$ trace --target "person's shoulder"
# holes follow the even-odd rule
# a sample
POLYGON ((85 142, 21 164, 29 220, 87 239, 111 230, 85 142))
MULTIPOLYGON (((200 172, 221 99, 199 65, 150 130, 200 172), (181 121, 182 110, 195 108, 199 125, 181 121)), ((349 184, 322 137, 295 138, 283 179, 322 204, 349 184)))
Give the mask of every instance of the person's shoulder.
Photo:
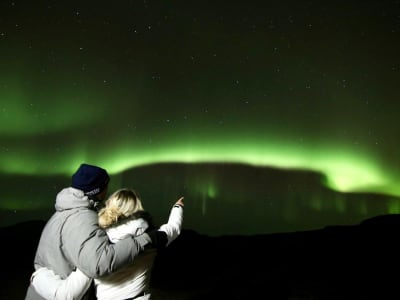
POLYGON ((97 212, 89 208, 81 207, 82 208, 78 208, 71 210, 71 219, 75 220, 80 224, 84 223, 89 224, 95 224, 97 227, 98 221, 98 216, 97 212))
POLYGON ((131 216, 130 218, 127 218, 115 224, 115 227, 120 227, 126 225, 126 226, 135 227, 142 227, 147 228, 149 225, 148 221, 144 218, 140 217, 135 217, 131 216))
POLYGON ((142 210, 144 211, 139 211, 135 213, 134 213, 132 217, 136 219, 141 219, 145 221, 150 226, 148 227, 153 227, 153 222, 151 214, 149 212, 142 210))
POLYGON ((112 228, 118 228, 120 229, 125 228, 129 228, 129 232, 130 230, 131 232, 132 228, 139 229, 144 231, 152 229, 154 228, 152 221, 151 216, 148 212, 142 211, 138 211, 129 217, 122 220, 121 220, 109 228, 112 230, 112 228))

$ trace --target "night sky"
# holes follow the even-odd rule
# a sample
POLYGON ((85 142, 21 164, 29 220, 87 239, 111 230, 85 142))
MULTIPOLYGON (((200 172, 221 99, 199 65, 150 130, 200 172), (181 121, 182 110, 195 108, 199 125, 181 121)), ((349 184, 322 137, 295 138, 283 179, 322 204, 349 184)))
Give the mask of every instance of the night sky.
POLYGON ((0 0, 0 226, 32 219, 46 219, 53 210, 55 194, 70 183, 70 177, 82 161, 99 165, 111 172, 112 190, 123 186, 137 189, 142 195, 144 206, 158 218, 166 218, 169 206, 182 195, 186 198, 185 227, 209 234, 240 233, 249 234, 319 228, 327 225, 354 224, 368 217, 389 213, 400 213, 400 134, 398 129, 400 102, 400 1, 266 1, 56 1, 0 0))

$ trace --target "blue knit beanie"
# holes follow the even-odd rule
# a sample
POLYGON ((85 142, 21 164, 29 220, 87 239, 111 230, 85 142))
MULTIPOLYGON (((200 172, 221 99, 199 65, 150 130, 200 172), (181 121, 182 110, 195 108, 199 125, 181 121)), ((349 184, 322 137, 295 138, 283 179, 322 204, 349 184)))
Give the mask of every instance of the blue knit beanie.
POLYGON ((95 196, 102 192, 108 184, 110 179, 108 174, 106 170, 102 168, 95 166, 87 164, 81 164, 77 171, 73 174, 72 179, 72 187, 81 190, 88 196, 95 196))

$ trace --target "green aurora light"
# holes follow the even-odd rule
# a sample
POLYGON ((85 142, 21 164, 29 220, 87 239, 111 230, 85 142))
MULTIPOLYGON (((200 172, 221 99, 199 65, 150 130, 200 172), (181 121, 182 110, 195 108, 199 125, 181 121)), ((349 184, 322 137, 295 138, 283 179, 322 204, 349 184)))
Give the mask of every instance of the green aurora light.
MULTIPOLYGON (((399 86, 400 76, 399 5, 396 1, 359 3, 353 0, 345 3, 286 1, 279 4, 262 1, 253 4, 216 2, 211 10, 207 2, 143 2, 127 1, 112 5, 104 0, 95 3, 60 1, 53 2, 0 2, 0 113, 0 176, 3 180, 0 208, 7 211, 28 211, 26 215, 49 205, 49 200, 82 162, 100 165, 114 175, 113 188, 133 182, 158 199, 185 188, 185 194, 202 217, 212 215, 217 205, 223 215, 227 207, 237 214, 254 199, 258 200, 254 215, 258 215, 260 226, 270 219, 277 223, 300 224, 309 222, 308 213, 316 219, 332 218, 325 222, 352 222, 354 217, 400 212, 400 159, 398 154, 399 86), (247 181, 218 167, 223 164, 290 171, 311 171, 328 191, 313 181, 307 188, 281 180, 278 191, 260 188, 269 177, 262 172, 247 181), (160 180, 154 192, 151 177, 141 167, 157 172, 162 164, 185 164, 191 173, 160 180), (145 172, 149 183, 131 174, 130 169, 145 172), (207 163, 216 168, 197 174, 207 163), (27 201, 24 188, 31 194, 27 201)), ((191 215, 201 224, 205 223, 198 215, 191 215)))
POLYGON ((342 192, 369 192, 400 196, 400 187, 391 175, 390 170, 383 170, 379 164, 374 163, 374 157, 355 151, 323 147, 317 147, 313 145, 302 145, 300 150, 297 144, 275 142, 270 138, 263 138, 268 142, 263 142, 259 140, 229 140, 225 139, 209 139, 205 141, 186 143, 184 138, 179 138, 180 142, 172 142, 168 145, 154 143, 150 146, 133 144, 119 145, 113 144, 114 150, 100 150, 95 153, 86 154, 84 148, 76 147, 71 153, 72 159, 48 156, 45 163, 29 158, 32 150, 12 154, 0 157, 1 171, 6 174, 60 174, 71 175, 82 161, 100 165, 107 169, 112 175, 131 168, 160 163, 236 163, 256 166, 300 170, 308 170, 321 173, 325 178, 324 184, 334 190, 342 192), (24 157, 23 161, 19 157, 24 157))

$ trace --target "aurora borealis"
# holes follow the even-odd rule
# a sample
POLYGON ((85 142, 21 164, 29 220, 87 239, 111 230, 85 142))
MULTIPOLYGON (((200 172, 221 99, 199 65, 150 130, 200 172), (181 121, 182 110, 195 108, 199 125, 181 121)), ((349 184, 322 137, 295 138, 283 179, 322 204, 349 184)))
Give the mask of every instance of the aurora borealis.
POLYGON ((218 226, 221 233, 293 230, 357 222, 367 217, 387 213, 400 213, 399 105, 400 85, 400 1, 339 1, 328 3, 309 1, 121 1, 114 3, 103 1, 16 1, 0 1, 0 177, 3 182, 0 197, 3 225, 37 216, 38 211, 51 211, 55 193, 69 182, 69 177, 82 161, 100 165, 112 174, 112 186, 127 185, 137 188, 153 210, 158 209, 152 199, 176 199, 183 193, 188 204, 187 224, 192 228, 213 231, 211 219, 220 218, 218 226), (236 218, 246 206, 253 205, 254 225, 247 221, 248 231, 237 224, 236 218), (266 174, 280 174, 277 179, 266 174))

